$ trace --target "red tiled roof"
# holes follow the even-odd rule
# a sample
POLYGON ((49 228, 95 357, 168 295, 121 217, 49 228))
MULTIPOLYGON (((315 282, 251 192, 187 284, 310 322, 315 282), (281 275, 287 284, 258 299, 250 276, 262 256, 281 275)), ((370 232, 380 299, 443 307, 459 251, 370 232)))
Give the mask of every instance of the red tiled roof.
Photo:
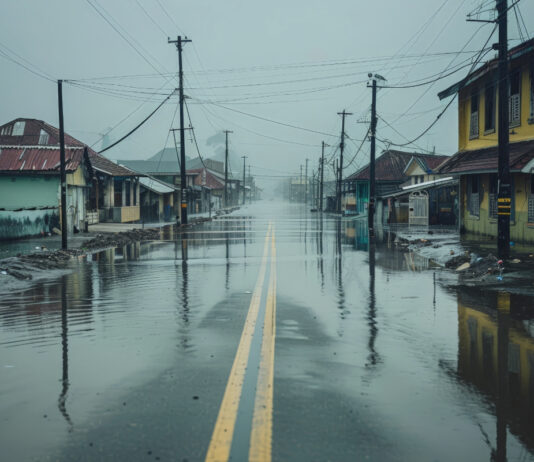
MULTIPOLYGON (((461 151, 457 153, 439 167, 438 172, 445 174, 462 174, 489 171, 497 171, 498 167, 498 146, 495 146, 487 148, 467 151, 461 151)), ((530 160, 534 159, 534 140, 512 143, 509 146, 510 162, 510 171, 520 171, 530 160)))
MULTIPOLYGON (((32 147, 16 146, 14 147, 0 147, 0 172, 27 172, 56 173, 60 173, 60 149, 47 147, 32 147)), ((76 147, 69 147, 65 149, 66 169, 67 172, 74 172, 79 166, 83 159, 84 148, 76 147)))
MULTIPOLYGON (((438 156, 430 154, 422 154, 392 150, 384 151, 380 157, 377 157, 375 165, 375 175, 376 181, 403 181, 407 178, 404 174, 404 170, 409 162, 413 157, 420 159, 430 167, 436 163, 438 164, 443 162, 444 156, 438 156)), ((346 180, 369 180, 370 174, 370 164, 346 178, 346 180)))
POLYGON ((214 175, 204 168, 196 169, 187 170, 187 175, 195 174, 194 184, 197 185, 206 187, 210 189, 215 189, 215 190, 224 188, 224 182, 220 180, 214 175))

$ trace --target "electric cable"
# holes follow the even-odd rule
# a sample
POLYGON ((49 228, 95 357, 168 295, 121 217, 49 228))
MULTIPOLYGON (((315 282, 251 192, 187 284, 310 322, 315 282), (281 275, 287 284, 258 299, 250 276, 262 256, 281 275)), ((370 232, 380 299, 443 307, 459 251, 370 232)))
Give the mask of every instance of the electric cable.
POLYGON ((135 132, 155 114, 170 98, 174 93, 174 91, 164 99, 150 114, 128 133, 112 144, 104 149, 100 150, 98 153, 100 154, 110 149, 118 144, 135 132))

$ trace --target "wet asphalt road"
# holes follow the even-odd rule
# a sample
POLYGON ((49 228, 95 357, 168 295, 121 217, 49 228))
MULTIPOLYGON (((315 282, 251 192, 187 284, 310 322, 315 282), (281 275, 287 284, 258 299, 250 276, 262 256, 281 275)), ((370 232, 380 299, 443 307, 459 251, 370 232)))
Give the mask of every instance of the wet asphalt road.
POLYGON ((430 268, 427 260, 396 250, 380 232, 376 246, 369 246, 364 221, 319 217, 296 205, 264 201, 176 236, 171 228, 162 231, 161 240, 103 252, 75 263, 74 272, 59 279, 42 282, 23 292, 0 295, 0 460, 144 460, 201 461, 207 460, 310 461, 423 461, 534 460, 534 300, 530 297, 447 287, 448 276, 430 268))

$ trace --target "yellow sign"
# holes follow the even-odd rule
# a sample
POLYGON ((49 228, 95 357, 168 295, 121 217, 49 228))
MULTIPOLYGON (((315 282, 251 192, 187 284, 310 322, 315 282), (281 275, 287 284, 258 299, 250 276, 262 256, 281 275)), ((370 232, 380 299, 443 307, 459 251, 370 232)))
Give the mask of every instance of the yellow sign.
POLYGON ((501 203, 501 202, 504 203, 511 203, 511 198, 498 198, 498 202, 501 203))

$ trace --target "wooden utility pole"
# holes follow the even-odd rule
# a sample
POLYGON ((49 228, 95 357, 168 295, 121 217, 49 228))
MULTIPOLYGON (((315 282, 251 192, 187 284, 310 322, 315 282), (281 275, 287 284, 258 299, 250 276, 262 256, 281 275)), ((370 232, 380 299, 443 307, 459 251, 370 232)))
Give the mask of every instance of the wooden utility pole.
POLYGON ((180 123, 180 162, 181 184, 181 224, 187 224, 188 220, 187 215, 187 190, 186 171, 185 148, 184 121, 184 113, 183 108, 184 102, 183 81, 182 52, 183 44, 191 42, 186 36, 183 40, 181 36, 177 36, 177 40, 172 40, 168 39, 168 43, 172 43, 175 44, 178 52, 178 59, 179 69, 178 73, 179 81, 179 101, 180 123))
POLYGON ((340 151, 339 166, 338 175, 337 200, 337 212, 341 214, 341 208, 342 182, 343 160, 344 147, 345 127, 345 117, 353 113, 347 113, 344 109, 342 112, 337 114, 342 116, 342 127, 341 132, 340 151))
POLYGON ((300 173, 299 190, 299 201, 302 202, 302 186, 303 176, 302 174, 303 166, 301 163, 300 168, 300 173))
POLYGON ((376 127, 377 123, 376 110, 376 96, 377 82, 375 76, 373 76, 372 83, 372 96, 371 119, 370 134, 371 138, 370 161, 369 197, 368 208, 368 222, 369 236, 374 237, 374 221, 376 193, 375 190, 375 162, 376 152, 375 154, 376 146, 376 127))
POLYGON ((251 167, 249 164, 248 169, 248 179, 250 187, 249 194, 249 203, 252 203, 252 182, 251 171, 251 167))
POLYGON ((511 195, 509 161, 509 101, 508 88, 509 86, 507 17, 507 0, 496 0, 496 4, 498 15, 497 21, 499 28, 499 33, 498 92, 499 95, 498 100, 498 256, 502 259, 510 257, 510 226, 511 204, 511 195))
POLYGON ((242 204, 245 205, 246 196, 246 192, 245 175, 246 169, 245 164, 246 166, 246 160, 247 156, 242 156, 243 160, 243 199, 242 204))
POLYGON ((61 196, 60 200, 61 208, 61 225, 62 249, 65 250, 68 248, 67 235, 68 230, 67 225, 67 215, 66 192, 67 185, 66 184, 65 151, 64 128, 63 106, 62 87, 62 80, 58 80, 58 100, 59 120, 60 154, 60 184, 61 196))
POLYGON ((308 164, 309 160, 310 159, 306 158, 305 173, 305 203, 307 206, 308 200, 309 191, 308 188, 308 164))
POLYGON ((233 132, 229 130, 224 130, 225 136, 225 168, 224 175, 225 173, 224 188, 224 206, 227 207, 228 205, 228 186, 227 188, 228 180, 228 134, 233 132))
POLYGON ((324 151, 326 144, 323 140, 322 143, 322 147, 320 165, 320 181, 319 202, 319 211, 322 212, 323 210, 323 199, 324 177, 324 151))

